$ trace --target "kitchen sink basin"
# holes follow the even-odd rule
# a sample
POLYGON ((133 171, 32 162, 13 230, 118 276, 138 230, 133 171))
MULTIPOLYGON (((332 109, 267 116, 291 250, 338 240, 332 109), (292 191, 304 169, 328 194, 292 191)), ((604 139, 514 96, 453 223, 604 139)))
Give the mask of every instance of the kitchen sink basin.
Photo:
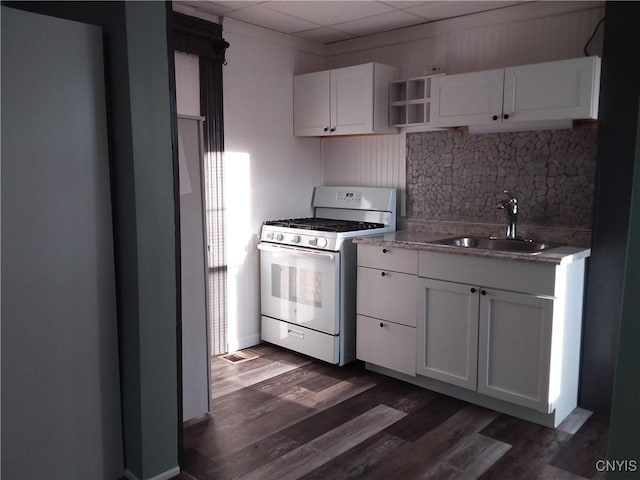
POLYGON ((467 248, 475 248, 487 250, 491 250, 511 252, 528 253, 534 253, 551 248, 560 246, 560 244, 555 244, 524 239, 514 239, 486 237, 464 236, 460 237, 449 238, 430 242, 434 244, 445 245, 467 248))

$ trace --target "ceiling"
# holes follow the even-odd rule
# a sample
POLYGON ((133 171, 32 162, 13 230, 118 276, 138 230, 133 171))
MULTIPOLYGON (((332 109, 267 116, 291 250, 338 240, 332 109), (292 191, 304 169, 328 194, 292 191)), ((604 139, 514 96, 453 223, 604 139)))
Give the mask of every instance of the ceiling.
POLYGON ((361 0, 357 1, 236 1, 217 1, 185 0, 178 3, 214 16, 231 18, 270 29, 282 33, 324 44, 346 40, 444 19, 502 8, 525 2, 521 1, 399 1, 392 0, 386 1, 361 0))

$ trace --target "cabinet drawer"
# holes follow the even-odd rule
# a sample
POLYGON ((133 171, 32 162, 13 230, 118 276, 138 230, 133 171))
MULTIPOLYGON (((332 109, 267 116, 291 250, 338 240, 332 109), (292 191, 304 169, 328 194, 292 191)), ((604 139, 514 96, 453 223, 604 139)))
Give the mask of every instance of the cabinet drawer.
POLYGON ((556 266, 547 264, 490 258, 473 257, 471 256, 422 251, 419 256, 419 276, 421 277, 486 287, 550 296, 554 296, 556 266))
POLYGON ((360 315, 357 315, 357 331, 356 354, 358 359, 409 375, 416 376, 416 329, 414 328, 360 315))
POLYGON ((266 341, 309 356, 334 364, 339 363, 339 337, 311 330, 304 327, 287 323, 270 317, 262 316, 261 329, 261 339, 266 341))
POLYGON ((418 268, 418 252, 414 250, 405 249, 393 247, 384 247, 360 244, 358 247, 358 265, 374 268, 412 274, 417 274, 418 268))
POLYGON ((358 267, 357 290, 357 313, 413 327, 416 327, 418 297, 417 296, 417 276, 386 270, 381 270, 364 267, 358 267))

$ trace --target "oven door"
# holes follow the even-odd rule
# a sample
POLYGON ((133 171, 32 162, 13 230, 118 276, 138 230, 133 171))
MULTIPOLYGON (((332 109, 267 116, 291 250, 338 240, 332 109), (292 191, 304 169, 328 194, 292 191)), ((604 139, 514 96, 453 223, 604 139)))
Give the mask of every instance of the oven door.
POLYGON ((334 335, 339 333, 339 286, 340 252, 326 252, 309 249, 275 245, 263 242, 258 245, 260 251, 261 275, 261 310, 264 315, 334 335))

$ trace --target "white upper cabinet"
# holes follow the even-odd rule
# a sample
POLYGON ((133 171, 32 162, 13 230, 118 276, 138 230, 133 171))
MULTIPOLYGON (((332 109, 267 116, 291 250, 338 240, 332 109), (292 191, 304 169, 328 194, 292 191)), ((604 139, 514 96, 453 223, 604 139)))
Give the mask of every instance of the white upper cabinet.
POLYGON ((376 63, 369 63, 354 66, 294 76, 294 136, 318 136, 381 133, 396 133, 397 129, 389 127, 388 116, 389 97, 388 96, 389 82, 397 78, 398 70, 394 67, 376 63))
POLYGON ((598 114, 600 67, 600 59, 595 56, 575 59, 515 67, 505 69, 504 83, 503 118, 510 121, 532 121, 552 119, 596 119, 598 114))
POLYGON ((330 86, 331 82, 330 75, 330 71, 319 72, 295 76, 293 85, 294 89, 294 132, 296 136, 305 136, 326 135, 325 130, 330 126, 330 86))
POLYGON ((434 80, 432 87, 435 91, 435 100, 432 105, 433 124, 445 127, 450 126, 473 125, 497 121, 501 118, 503 95, 504 69, 495 70, 439 77, 434 80))
POLYGON ((446 76, 434 79, 435 100, 432 110, 435 125, 443 127, 543 121, 552 120, 597 119, 598 110, 600 67, 600 60, 597 56, 520 66, 488 71, 446 76))

